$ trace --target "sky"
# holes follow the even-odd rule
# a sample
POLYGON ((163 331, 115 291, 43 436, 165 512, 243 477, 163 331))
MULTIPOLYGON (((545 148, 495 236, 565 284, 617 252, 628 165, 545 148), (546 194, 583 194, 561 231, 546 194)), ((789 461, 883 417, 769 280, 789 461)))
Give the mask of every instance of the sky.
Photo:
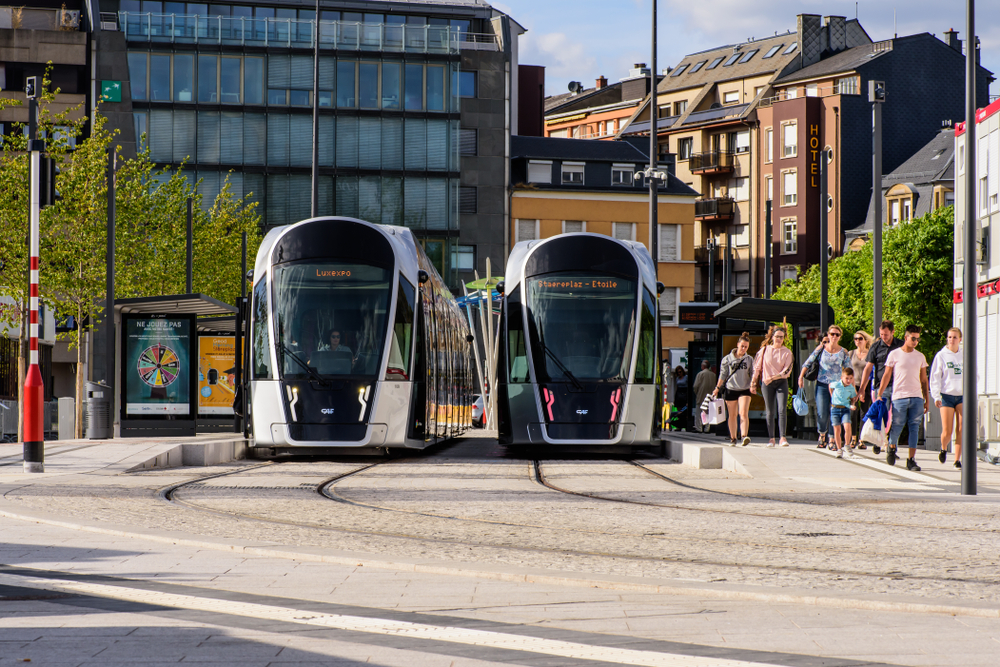
MULTIPOLYGON (((960 40, 965 38, 965 3, 958 0, 825 0, 756 0, 658 0, 658 69, 676 65, 686 54, 796 29, 796 15, 802 13, 856 17, 873 41, 926 32, 941 38, 950 27, 958 31, 960 40)), ((546 66, 546 92, 550 95, 566 92, 569 81, 579 81, 589 89, 602 74, 612 83, 625 77, 634 63, 649 63, 651 52, 650 17, 653 0, 486 0, 496 8, 507 13, 529 30, 520 41, 520 63, 546 66)), ((1000 0, 979 0, 976 4, 976 24, 982 47, 982 65, 996 74, 1000 72, 1000 0)), ((1000 84, 993 83, 992 93, 1000 92, 1000 84)))

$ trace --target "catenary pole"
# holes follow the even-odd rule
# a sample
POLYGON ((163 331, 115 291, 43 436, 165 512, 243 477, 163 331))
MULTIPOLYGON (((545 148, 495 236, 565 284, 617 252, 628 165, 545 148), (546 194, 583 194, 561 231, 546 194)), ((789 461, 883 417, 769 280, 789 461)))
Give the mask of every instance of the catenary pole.
POLYGON ((116 146, 112 145, 108 149, 107 178, 107 212, 106 235, 106 336, 105 383, 109 388, 112 415, 110 420, 113 427, 115 402, 116 334, 114 304, 115 298, 116 200, 116 146))
POLYGON ((186 268, 186 294, 193 294, 193 197, 187 197, 187 208, 186 268))
POLYGON ((29 267, 29 362, 24 388, 23 419, 23 470, 27 473, 44 473, 44 387, 39 365, 38 335, 39 321, 39 234, 41 152, 44 148, 44 141, 37 139, 37 100, 31 96, 29 103, 30 198, 29 267))
POLYGON ((976 185, 977 181, 975 169, 976 127, 976 45, 974 13, 974 0, 967 0, 966 63, 965 194, 963 319, 964 323, 963 406, 962 480, 961 495, 977 495, 977 461, 978 447, 977 336, 977 244, 976 185))
POLYGON ((883 319, 882 310, 882 296, 883 292, 882 283, 882 244, 883 238, 882 225, 882 105, 879 101, 873 101, 873 178, 872 195, 874 219, 873 230, 873 331, 877 333, 883 319))
POLYGON ((311 218, 318 217, 318 168, 319 156, 318 133, 319 122, 318 91, 319 67, 320 19, 320 1, 316 0, 314 27, 313 95, 312 104, 312 148, 311 191, 311 218))
MULTIPOLYGON (((656 70, 657 72, 657 8, 658 0, 653 0, 652 5, 651 36, 650 93, 650 125, 649 176, 650 210, 649 214, 650 226, 650 248, 654 266, 658 268, 658 179, 656 173, 658 162, 657 122, 658 108, 656 70)), ((658 281, 658 269, 655 277, 658 281)))
POLYGON ((765 291, 764 298, 770 298, 773 292, 772 265, 773 239, 772 206, 772 201, 769 199, 765 201, 765 291))
POLYGON ((821 150, 819 159, 820 213, 820 283, 821 291, 820 328, 822 333, 826 332, 831 324, 828 314, 828 270, 829 256, 828 252, 829 244, 828 218, 827 211, 827 180, 826 157, 825 152, 821 150))

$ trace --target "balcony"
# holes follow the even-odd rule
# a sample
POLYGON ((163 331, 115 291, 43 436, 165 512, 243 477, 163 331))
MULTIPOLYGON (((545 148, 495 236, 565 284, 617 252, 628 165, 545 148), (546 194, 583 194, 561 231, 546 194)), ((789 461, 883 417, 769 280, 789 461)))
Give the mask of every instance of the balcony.
POLYGON ((700 153, 691 155, 689 162, 689 169, 692 174, 723 174, 732 172, 734 170, 735 160, 734 154, 727 151, 712 151, 714 152, 700 153))
POLYGON ((735 211, 735 201, 730 198, 714 198, 695 201, 695 218, 700 221, 732 221, 735 211))

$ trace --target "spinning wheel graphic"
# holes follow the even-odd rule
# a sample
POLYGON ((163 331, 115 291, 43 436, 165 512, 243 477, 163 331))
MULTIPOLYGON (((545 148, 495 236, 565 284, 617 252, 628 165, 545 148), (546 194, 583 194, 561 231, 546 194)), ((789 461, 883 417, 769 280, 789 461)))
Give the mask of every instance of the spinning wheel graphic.
POLYGON ((143 351, 140 355, 137 365, 137 370, 142 381, 151 387, 166 387, 176 380, 180 371, 180 365, 178 356, 172 349, 162 344, 154 344, 143 351))

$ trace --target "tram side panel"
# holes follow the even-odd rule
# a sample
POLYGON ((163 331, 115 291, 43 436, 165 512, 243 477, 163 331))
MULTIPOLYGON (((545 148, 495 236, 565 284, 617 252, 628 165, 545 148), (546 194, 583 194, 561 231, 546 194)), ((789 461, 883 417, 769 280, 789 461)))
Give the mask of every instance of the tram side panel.
POLYGON ((502 401, 500 405, 500 444, 525 445, 532 442, 528 429, 530 424, 541 421, 541 413, 535 388, 530 378, 521 286, 517 285, 505 299, 505 311, 506 337, 500 339, 503 350, 503 365, 498 358, 498 376, 504 378, 504 384, 497 397, 502 401))

